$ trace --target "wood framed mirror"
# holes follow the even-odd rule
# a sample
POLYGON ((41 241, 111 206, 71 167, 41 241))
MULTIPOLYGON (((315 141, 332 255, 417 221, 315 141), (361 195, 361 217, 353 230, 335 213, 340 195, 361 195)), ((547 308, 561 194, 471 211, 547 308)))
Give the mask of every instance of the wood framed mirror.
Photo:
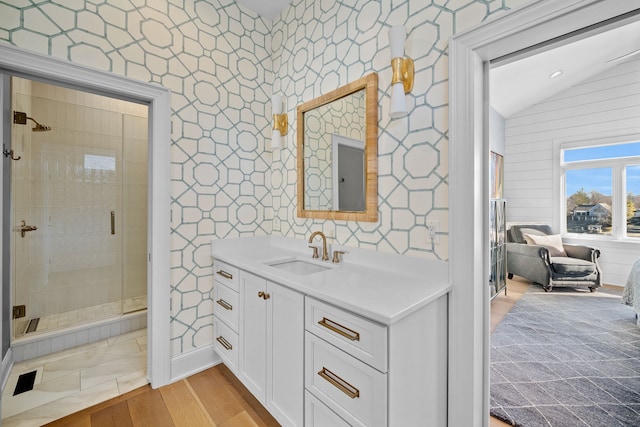
POLYGON ((377 97, 378 79, 376 73, 371 73, 338 89, 307 102, 297 107, 297 216, 303 218, 377 222, 378 218, 377 192, 378 168, 378 112, 377 97))

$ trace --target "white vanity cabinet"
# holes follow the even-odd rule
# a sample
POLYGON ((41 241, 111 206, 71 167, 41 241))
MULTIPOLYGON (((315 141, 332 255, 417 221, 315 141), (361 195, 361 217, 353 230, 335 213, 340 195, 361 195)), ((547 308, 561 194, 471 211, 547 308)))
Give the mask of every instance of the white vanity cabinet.
POLYGON ((215 349, 223 361, 281 425, 289 427, 401 427, 414 426, 445 427, 447 423, 448 294, 452 288, 447 281, 447 263, 350 248, 350 260, 337 264, 309 262, 326 267, 321 271, 295 271, 276 266, 286 262, 305 262, 300 250, 307 247, 307 242, 298 242, 292 239, 265 236, 261 237, 217 240, 211 244, 214 261, 214 313, 215 349))
POLYGON ((214 285, 213 289, 214 307, 214 318, 213 322, 214 332, 214 347, 219 356, 221 357, 227 366, 234 374, 238 375, 238 364, 239 350, 238 343, 239 297, 239 270, 232 266, 217 260, 214 264, 214 285))
MULTIPOLYGON (((330 408, 351 425, 358 426, 383 427, 387 425, 387 327, 361 317, 308 296, 305 301, 305 389, 330 408)), ((307 411, 305 426, 316 426, 313 417, 315 412, 307 411)))
POLYGON ((383 325, 310 297, 305 298, 305 427, 352 426, 382 427, 427 426, 447 426, 447 398, 447 294, 390 325, 383 325))
POLYGON ((303 380, 304 346, 304 298, 303 294, 241 270, 240 277, 240 294, 241 316, 239 322, 239 337, 241 350, 239 360, 239 378, 243 383, 283 426, 303 426, 304 386, 303 380))

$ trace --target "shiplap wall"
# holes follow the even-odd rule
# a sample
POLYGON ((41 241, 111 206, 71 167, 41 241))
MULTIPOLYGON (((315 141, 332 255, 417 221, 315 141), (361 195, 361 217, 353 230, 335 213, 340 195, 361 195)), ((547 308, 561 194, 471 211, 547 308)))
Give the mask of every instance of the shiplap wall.
MULTIPOLYGON (((619 65, 523 111, 505 120, 505 197, 508 201, 507 218, 509 223, 538 222, 551 224, 555 232, 559 232, 561 216, 559 178, 554 181, 554 164, 558 156, 556 152, 560 143, 569 141, 586 140, 636 134, 640 133, 640 58, 619 65)), ((602 251, 601 262, 604 282, 609 284, 624 285, 633 262, 640 257, 640 243, 616 242, 581 238, 571 239, 568 243, 585 244, 599 247, 602 251)))

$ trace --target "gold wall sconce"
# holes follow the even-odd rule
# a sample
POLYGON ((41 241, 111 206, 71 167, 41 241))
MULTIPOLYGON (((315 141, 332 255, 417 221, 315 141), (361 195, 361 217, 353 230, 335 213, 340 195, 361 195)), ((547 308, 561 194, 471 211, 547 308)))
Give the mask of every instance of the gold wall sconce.
POLYGON ((288 118, 287 114, 283 114, 283 100, 281 95, 273 95, 272 98, 273 126, 272 141, 271 145, 272 149, 280 149, 283 145, 283 138, 288 132, 288 118))
POLYGON ((406 28, 403 26, 394 26, 389 29, 389 38, 391 54, 392 78, 390 118, 397 118, 409 114, 405 95, 411 91, 413 87, 415 72, 413 59, 404 57, 404 46, 406 39, 406 28))

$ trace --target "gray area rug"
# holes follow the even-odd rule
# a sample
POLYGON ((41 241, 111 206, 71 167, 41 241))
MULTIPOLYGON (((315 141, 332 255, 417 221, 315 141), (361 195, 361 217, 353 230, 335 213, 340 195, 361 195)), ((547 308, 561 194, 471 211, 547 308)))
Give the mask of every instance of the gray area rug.
POLYGON ((640 426, 640 329, 637 325, 632 308, 621 303, 621 292, 600 288, 595 293, 569 288, 554 288, 552 292, 546 294, 540 286, 532 285, 497 327, 491 337, 491 360, 490 369, 491 415, 514 426, 607 426, 640 426))

